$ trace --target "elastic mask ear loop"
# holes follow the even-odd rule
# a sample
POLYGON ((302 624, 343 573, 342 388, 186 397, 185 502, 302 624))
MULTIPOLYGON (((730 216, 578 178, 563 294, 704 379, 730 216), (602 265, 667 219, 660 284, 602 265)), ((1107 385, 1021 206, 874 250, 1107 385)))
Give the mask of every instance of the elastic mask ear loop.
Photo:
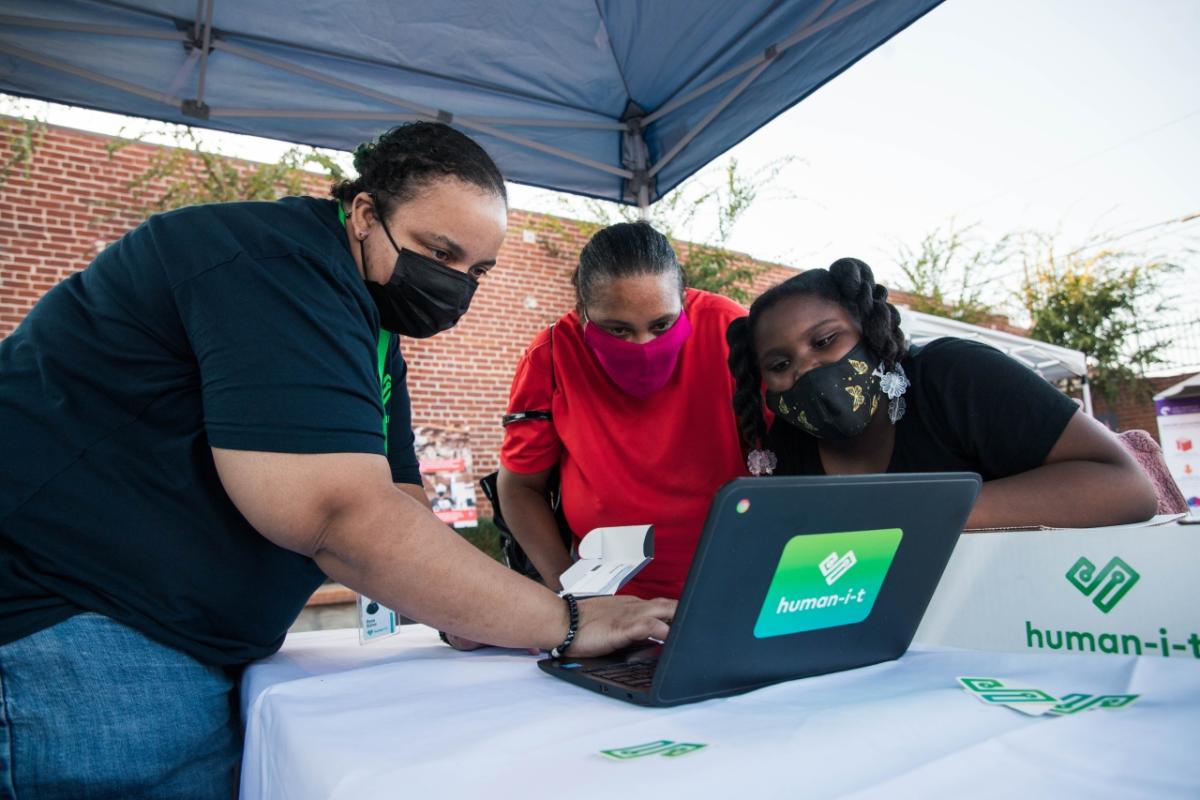
POLYGON ((375 210, 386 236, 396 252, 400 254, 402 249, 396 243, 391 235, 385 219, 380 210, 380 204, 377 197, 374 193, 368 193, 374 204, 375 210))

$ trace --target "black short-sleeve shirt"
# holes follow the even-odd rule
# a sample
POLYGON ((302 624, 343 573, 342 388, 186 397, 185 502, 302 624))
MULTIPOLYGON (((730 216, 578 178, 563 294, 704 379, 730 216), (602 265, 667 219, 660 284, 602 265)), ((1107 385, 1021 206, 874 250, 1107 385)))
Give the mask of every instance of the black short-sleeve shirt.
MULTIPOLYGON (((152 217, 103 251, 90 266, 49 291, 0 348, 0 644, 23 637, 82 611, 98 611, 211 664, 238 664, 273 653, 323 575, 312 560, 274 545, 251 527, 223 491, 210 447, 294 453, 384 452, 384 412, 378 368, 378 314, 362 283, 332 201, 289 197, 277 202, 204 205, 152 217)), ((393 343, 389 458, 396 481, 418 483, 403 362, 393 343)))
MULTIPOLYGON (((906 413, 896 424, 894 450, 887 471, 897 473, 974 470, 986 481, 1018 474, 1041 465, 1079 406, 1031 370, 996 349, 981 343, 948 337, 911 347, 902 364, 911 383, 905 395, 906 413)), ((815 438, 777 417, 768 436, 768 445, 778 458, 777 474, 825 474, 815 438)))

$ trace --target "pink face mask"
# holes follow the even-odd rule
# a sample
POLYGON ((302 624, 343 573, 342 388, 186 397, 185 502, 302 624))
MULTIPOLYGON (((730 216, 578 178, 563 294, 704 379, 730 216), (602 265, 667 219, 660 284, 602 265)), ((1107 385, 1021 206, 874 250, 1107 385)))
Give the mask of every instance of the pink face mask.
POLYGON ((652 340, 643 344, 625 341, 606 332, 590 322, 584 325, 584 337, 610 378, 626 393, 643 400, 663 388, 673 373, 681 350, 693 330, 685 313, 681 313, 672 327, 652 340))

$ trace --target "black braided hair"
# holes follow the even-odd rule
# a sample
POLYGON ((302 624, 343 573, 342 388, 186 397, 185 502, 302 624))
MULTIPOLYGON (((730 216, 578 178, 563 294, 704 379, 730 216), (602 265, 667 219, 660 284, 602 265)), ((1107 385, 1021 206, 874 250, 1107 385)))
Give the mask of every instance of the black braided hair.
POLYGON ((508 202, 502 174, 486 151, 471 138, 444 124, 431 122, 413 122, 391 128, 374 141, 361 144, 354 152, 354 166, 358 173, 358 178, 341 181, 331 187, 331 197, 348 204, 360 192, 371 193, 381 207, 378 213, 386 215, 394 204, 402 204, 412 199, 418 191, 439 178, 453 177, 475 186, 508 202))
POLYGON ((865 262, 854 258, 843 258, 836 261, 827 269, 808 270, 770 288, 752 303, 748 316, 731 324, 726 334, 730 349, 728 363, 735 382, 733 406, 743 438, 750 448, 761 447, 765 439, 766 428, 761 409, 761 378, 755 357, 754 332, 761 315, 786 299, 799 296, 815 296, 841 305, 861 327, 865 345, 883 364, 885 370, 891 370, 906 352, 906 341, 900 326, 900 313, 888 300, 888 289, 875 283, 872 270, 865 262))
POLYGON ((572 276, 572 283, 576 291, 577 306, 581 310, 594 299, 599 288, 616 279, 640 275, 671 273, 677 277, 680 294, 685 290, 685 277, 668 238, 645 221, 614 224, 597 231, 581 251, 578 264, 572 276))
MULTIPOLYGON (((875 282, 872 270, 865 262, 854 258, 843 258, 833 262, 828 271, 833 280, 839 294, 841 303, 861 326, 868 349, 882 361, 886 371, 890 371, 903 356, 906 349, 906 341, 900 327, 901 321, 899 310, 888 301, 888 289, 875 282)), ((835 297, 830 296, 826 299, 838 301, 835 297)))
POLYGON ((735 390, 732 399, 733 407, 740 432, 749 450, 762 447, 766 437, 766 423, 762 413, 761 376, 755 355, 748 317, 739 317, 730 324, 725 335, 729 348, 728 364, 734 379, 735 390))

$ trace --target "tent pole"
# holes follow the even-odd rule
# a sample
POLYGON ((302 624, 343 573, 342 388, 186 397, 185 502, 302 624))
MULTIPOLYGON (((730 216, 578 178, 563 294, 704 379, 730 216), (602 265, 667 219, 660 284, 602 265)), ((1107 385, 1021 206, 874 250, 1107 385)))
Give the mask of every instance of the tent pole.
POLYGON ((474 122, 491 125, 508 125, 539 128, 560 128, 596 130, 623 131, 627 130, 627 125, 619 121, 605 121, 567 120, 502 117, 489 117, 471 116, 470 119, 474 122))
POLYGON ((665 167, 734 100, 743 93, 782 52, 876 1, 874 0, 858 0, 823 20, 816 20, 832 3, 826 2, 794 33, 780 42, 767 48, 759 58, 739 66, 679 99, 669 102, 645 118, 643 124, 649 124, 679 106, 746 71, 752 71, 667 153, 650 169, 649 175, 652 179, 665 167))
POLYGON ((1089 382, 1086 374, 1083 378, 1082 386, 1083 402, 1083 411, 1089 416, 1094 416, 1092 400, 1089 382))
POLYGON ((167 31, 154 29, 123 26, 100 25, 40 19, 13 15, 0 15, 0 27, 26 27, 47 30, 60 30, 101 35, 181 41, 186 40, 186 32, 174 30, 167 31))
POLYGON ((201 58, 196 102, 198 106, 203 107, 208 57, 211 47, 212 23, 214 12, 215 0, 208 0, 202 40, 201 58))
POLYGON ((212 42, 212 24, 215 0, 207 0, 205 19, 202 32, 198 42, 193 41, 193 47, 198 45, 200 58, 197 92, 195 99, 184 100, 180 106, 180 111, 183 115, 205 120, 210 118, 210 110, 204 101, 207 71, 207 65, 212 42))
POLYGON ((405 108, 429 119, 438 119, 439 109, 412 102, 347 81, 332 77, 311 69, 292 64, 286 61, 259 53, 249 48, 234 44, 223 39, 219 39, 212 44, 214 49, 222 50, 254 62, 277 68, 281 71, 354 92, 405 108))
MULTIPOLYGON (((876 0, 860 0, 825 19, 818 19, 832 4, 834 0, 826 0, 823 4, 800 25, 794 33, 777 44, 776 49, 781 53, 870 4, 876 0)), ((763 63, 764 55, 731 69, 682 96, 673 99, 645 117, 644 125, 648 125, 683 105, 763 63)))
POLYGON ((176 73, 170 85, 166 91, 166 94, 173 97, 179 95, 199 60, 200 56, 200 50, 193 48, 184 62, 176 73))
POLYGON ((513 134, 479 123, 468 117, 457 117, 447 112, 425 106, 306 68, 219 39, 213 42, 213 48, 223 50, 251 61, 274 67, 283 71, 360 94, 410 110, 425 118, 456 124, 462 128, 476 131, 601 171, 624 178, 630 178, 634 176, 630 170, 618 168, 513 134))
POLYGON ((774 56, 761 63, 730 92, 694 127, 681 139, 651 168, 649 173, 650 177, 654 177, 666 166, 734 100, 746 90, 773 61, 774 56))
POLYGON ((621 160, 623 165, 632 171, 623 189, 622 196, 636 201, 640 214, 640 218, 644 221, 649 219, 648 209, 650 204, 651 178, 648 168, 649 160, 649 149, 644 136, 642 109, 630 100, 621 119, 627 127, 621 139, 621 160))
POLYGON ((631 178, 633 173, 628 170, 615 167, 550 146, 485 125, 479 124, 468 118, 457 118, 453 121, 460 126, 469 130, 473 130, 541 152, 556 156, 565 160, 587 166, 602 172, 625 178, 631 178))
POLYGON ((423 115, 398 111, 390 112, 386 110, 374 111, 331 111, 307 109, 274 109, 227 107, 210 107, 210 112, 214 117, 243 118, 327 120, 352 120, 361 121, 406 122, 428 119, 423 115))
MULTIPOLYGON (((317 109, 275 109, 240 107, 209 107, 213 116, 230 117, 284 118, 323 120, 406 120, 427 119, 424 115, 396 113, 387 111, 332 111, 317 109)), ((598 130, 625 130, 625 126, 618 122, 609 123, 566 120, 525 120, 514 118, 470 117, 470 122, 489 125, 513 125, 527 127, 598 130)), ((456 121, 463 119, 455 116, 456 121)))
POLYGON ((0 52, 81 78, 166 104, 173 107, 178 107, 179 98, 171 97, 158 90, 98 74, 92 71, 66 64, 55 59, 14 46, 0 43, 0 52))

